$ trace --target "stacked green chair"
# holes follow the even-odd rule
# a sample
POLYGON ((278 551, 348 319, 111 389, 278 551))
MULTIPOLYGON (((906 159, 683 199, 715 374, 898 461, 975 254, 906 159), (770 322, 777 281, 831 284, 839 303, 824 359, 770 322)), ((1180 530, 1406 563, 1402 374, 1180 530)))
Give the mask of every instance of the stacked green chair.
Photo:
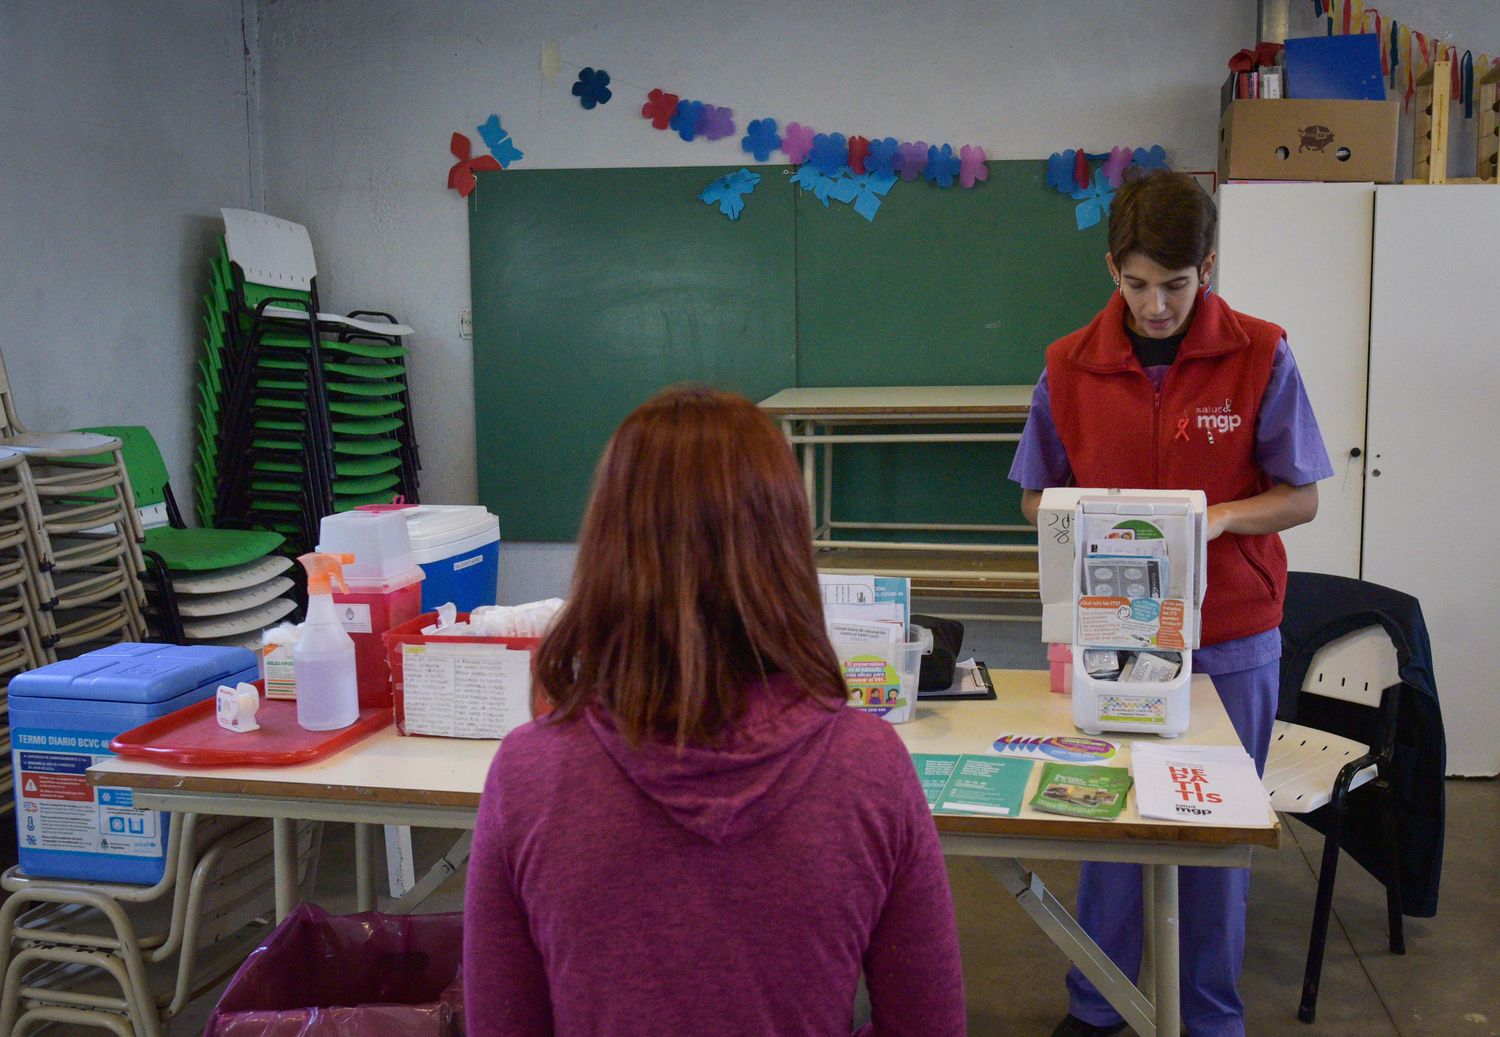
POLYGON ((205 306, 205 339, 199 369, 196 513, 203 525, 254 524, 279 531, 288 538, 288 552, 306 550, 316 543, 318 521, 326 514, 400 497, 417 501, 419 459, 414 436, 407 379, 408 351, 402 339, 412 331, 387 313, 359 312, 342 316, 319 311, 310 238, 303 226, 252 212, 224 209, 225 239, 214 261, 205 306))
POLYGON ((118 439, 123 445, 124 461, 145 528, 143 550, 147 563, 146 585, 151 623, 160 639, 179 644, 200 643, 260 647, 260 632, 298 609, 302 597, 290 573, 292 561, 280 552, 286 541, 284 534, 266 529, 185 528, 160 451, 148 427, 126 426, 86 430, 118 439), (154 513, 162 515, 159 525, 151 521, 154 513))

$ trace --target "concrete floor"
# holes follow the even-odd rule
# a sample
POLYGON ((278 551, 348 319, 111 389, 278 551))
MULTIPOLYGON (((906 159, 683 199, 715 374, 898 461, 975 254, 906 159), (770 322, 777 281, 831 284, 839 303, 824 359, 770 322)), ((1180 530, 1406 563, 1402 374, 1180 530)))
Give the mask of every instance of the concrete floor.
MULTIPOLYGON (((1448 783, 1447 845, 1439 914, 1433 919, 1406 919, 1407 955, 1399 957, 1387 952, 1383 888, 1346 856, 1341 863, 1325 959, 1317 1022, 1308 1027, 1295 1019, 1323 837, 1294 821, 1286 821, 1280 849, 1255 851, 1245 964, 1239 987, 1248 1009, 1247 1030, 1254 1037, 1304 1037, 1321 1034, 1393 1037, 1490 1037, 1500 1032, 1500 887, 1494 880, 1500 843, 1500 780, 1453 780, 1448 783)), ((948 864, 963 953, 971 1035, 1045 1037, 1066 1011, 1065 958, 1037 931, 1028 917, 973 860, 955 859, 948 864)), ((1038 667, 1044 664, 1034 624, 972 624, 965 642, 992 666, 1038 667)), ((353 910, 352 839, 348 826, 327 826, 317 897, 331 911, 353 910)), ((1076 895, 1077 865, 1042 861, 1037 871, 1065 905, 1076 895)), ((170 1026, 170 1037, 200 1034, 217 991, 202 997, 170 1026)), ((454 834, 422 830, 415 834, 419 866, 437 859, 454 834)), ((462 876, 455 877, 428 902, 426 910, 462 910, 462 876)))

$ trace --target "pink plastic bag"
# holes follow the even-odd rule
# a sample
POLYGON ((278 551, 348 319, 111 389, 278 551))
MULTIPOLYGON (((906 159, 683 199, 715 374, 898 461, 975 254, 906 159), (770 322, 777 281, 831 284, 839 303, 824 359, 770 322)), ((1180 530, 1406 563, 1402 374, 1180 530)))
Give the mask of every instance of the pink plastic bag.
POLYGON ((455 1037, 462 1031, 461 970, 462 917, 460 913, 401 916, 374 913, 332 916, 312 904, 298 906, 243 963, 224 991, 207 1024, 204 1037, 455 1037))

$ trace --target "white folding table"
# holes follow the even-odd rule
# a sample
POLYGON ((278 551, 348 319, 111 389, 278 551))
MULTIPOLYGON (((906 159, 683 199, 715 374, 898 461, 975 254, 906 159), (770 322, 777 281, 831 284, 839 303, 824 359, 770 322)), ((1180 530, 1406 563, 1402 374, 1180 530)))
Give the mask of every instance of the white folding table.
MULTIPOLYGON (((1180 865, 1248 867, 1252 846, 1277 846, 1281 828, 1271 813, 1263 826, 1239 828, 1141 819, 1132 795, 1123 815, 1114 822, 1082 820, 1023 809, 1018 817, 937 816, 935 820, 946 855, 978 857, 1055 943, 1083 970, 1142 1037, 1179 1033, 1177 871, 1180 865), (1155 964, 1150 998, 1121 974, 1019 858, 1124 861, 1144 865, 1148 951, 1155 964)), ((179 812, 267 817, 275 823, 278 918, 291 910, 295 893, 294 822, 299 819, 355 822, 358 896, 362 910, 374 906, 370 826, 381 823, 471 830, 496 741, 401 737, 390 727, 338 754, 315 763, 285 768, 184 769, 115 757, 88 771, 93 785, 132 788, 135 806, 179 812)), ((997 701, 920 704, 916 719, 898 728, 910 751, 926 753, 985 753, 999 733, 1074 734, 1068 697, 1049 694, 1046 672, 994 670, 997 701)), ((1237 737, 1208 678, 1194 677, 1191 725, 1181 741, 1200 744, 1237 744, 1237 737)), ((1026 796, 1035 791, 1037 766, 1026 796)))

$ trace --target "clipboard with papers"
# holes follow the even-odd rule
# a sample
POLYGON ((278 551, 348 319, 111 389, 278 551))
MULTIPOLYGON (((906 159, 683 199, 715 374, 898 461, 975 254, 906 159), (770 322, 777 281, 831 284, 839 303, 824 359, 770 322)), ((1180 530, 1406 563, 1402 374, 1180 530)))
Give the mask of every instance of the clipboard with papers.
POLYGON ((954 701, 965 700, 993 700, 997 697, 989 670, 984 662, 972 658, 958 662, 955 668, 955 680, 947 689, 922 690, 918 694, 919 701, 932 700, 954 701))

